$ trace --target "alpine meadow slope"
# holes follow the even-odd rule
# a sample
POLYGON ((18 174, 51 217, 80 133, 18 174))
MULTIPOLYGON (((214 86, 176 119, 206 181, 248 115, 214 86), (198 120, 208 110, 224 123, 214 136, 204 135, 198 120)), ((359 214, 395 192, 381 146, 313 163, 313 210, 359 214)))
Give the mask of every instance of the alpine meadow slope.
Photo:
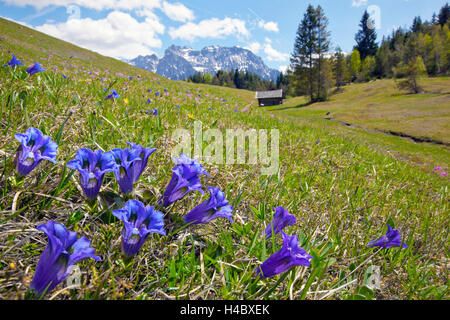
MULTIPOLYGON (((417 144, 410 140, 347 126, 310 115, 324 110, 311 110, 303 118, 272 109, 258 108, 252 92, 169 80, 114 59, 102 56, 0 18, 0 131, 0 299, 31 299, 29 289, 47 240, 46 234, 36 228, 53 221, 89 239, 96 256, 76 263, 80 269, 78 286, 67 287, 67 281, 63 281, 45 295, 43 299, 213 299, 248 300, 271 299, 448 299, 448 252, 449 210, 448 177, 440 174, 449 170, 448 151, 445 146, 417 144), (126 218, 117 213, 131 200, 138 200, 146 206, 156 206, 168 191, 174 166, 171 152, 178 142, 171 134, 178 129, 186 129, 194 136, 194 128, 200 121, 204 130, 215 129, 223 133, 228 129, 279 130, 279 169, 275 175, 261 176, 261 164, 211 164, 199 158, 202 168, 209 174, 199 176, 204 194, 195 191, 164 209, 164 232, 150 234, 136 255, 131 259, 121 254, 127 235, 121 231, 126 218), (105 151, 127 147, 128 142, 155 149, 131 194, 123 194, 112 172, 106 174, 98 197, 93 200, 86 199, 78 173, 67 166, 81 148, 105 151), (20 144, 14 136, 35 127, 58 144, 55 164, 45 160, 26 176, 18 175, 15 158, 20 144), (186 214, 199 215, 198 205, 209 198, 216 193, 227 214, 232 206, 232 222, 221 217, 204 224, 184 225, 186 214), (282 273, 274 274, 266 270, 288 249, 286 243, 304 259, 293 267, 282 264, 282 273), (266 239, 267 229, 277 212, 287 216, 280 206, 294 216, 283 226, 286 233, 278 234, 274 223, 271 237, 266 239), (46 70, 30 75, 24 70, 35 60, 46 70), (409 159, 423 149, 427 147, 426 160, 419 164, 409 159), (374 288, 369 281, 373 267, 380 269, 379 281, 374 288), (4 67, 14 54, 25 66, 4 67), (398 238, 401 234, 402 247, 390 247, 398 238), (106 99, 113 89, 117 94, 116 98, 106 99)), ((199 148, 206 151, 211 141, 202 140, 199 148)))

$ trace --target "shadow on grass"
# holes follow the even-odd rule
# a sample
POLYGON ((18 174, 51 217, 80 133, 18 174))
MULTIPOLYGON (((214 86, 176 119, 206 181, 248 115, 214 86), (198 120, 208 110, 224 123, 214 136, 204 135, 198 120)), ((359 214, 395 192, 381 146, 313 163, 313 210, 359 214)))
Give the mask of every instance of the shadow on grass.
POLYGON ((272 109, 268 109, 271 107, 264 107, 263 106, 264 110, 273 112, 278 111, 282 111, 292 109, 298 109, 306 107, 310 105, 314 104, 314 102, 309 102, 305 103, 293 106, 288 106, 282 107, 280 104, 280 108, 272 109))

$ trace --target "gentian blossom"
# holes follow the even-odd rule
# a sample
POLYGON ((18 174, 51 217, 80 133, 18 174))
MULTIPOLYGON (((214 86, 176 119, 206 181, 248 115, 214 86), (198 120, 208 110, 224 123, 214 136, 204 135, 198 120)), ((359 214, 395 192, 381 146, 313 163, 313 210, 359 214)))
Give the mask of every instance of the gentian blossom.
POLYGON ((269 239, 272 235, 272 226, 273 224, 273 228, 274 234, 277 234, 281 232, 284 228, 288 226, 292 226, 296 221, 296 219, 294 215, 289 214, 287 210, 285 208, 281 207, 276 207, 278 208, 272 208, 275 210, 275 214, 273 217, 273 223, 271 223, 265 228, 266 239, 269 239))
POLYGON ((368 246, 373 247, 379 247, 384 249, 388 249, 394 247, 398 247, 402 246, 403 248, 407 248, 409 247, 405 244, 407 243, 402 243, 401 236, 398 230, 394 229, 393 230, 389 224, 387 224, 388 228, 386 235, 384 235, 379 238, 372 241, 368 243, 368 246))
POLYGON ((26 72, 30 74, 31 75, 32 75, 39 72, 43 72, 45 71, 40 65, 38 62, 35 62, 34 65, 26 69, 26 72))
POLYGON ((71 266, 83 259, 91 258, 101 262, 101 258, 95 255, 95 251, 90 242, 86 237, 78 238, 76 232, 69 231, 61 224, 50 221, 37 227, 37 229, 44 232, 48 238, 48 243, 41 256, 37 265, 33 279, 29 287, 40 297, 43 294, 51 291, 68 276, 71 266))
POLYGON ((162 235, 166 235, 164 228, 163 214, 155 209, 154 207, 145 207, 140 201, 134 200, 129 200, 122 209, 114 210, 113 215, 124 222, 124 226, 122 233, 122 250, 125 255, 130 256, 134 256, 140 249, 151 233, 157 233, 162 235))
POLYGON ((21 143, 16 152, 16 157, 14 162, 17 170, 21 175, 26 175, 32 171, 44 159, 55 163, 57 162, 56 157, 58 145, 47 136, 44 136, 40 130, 35 128, 29 128, 24 134, 20 133, 15 134, 15 138, 21 143))
POLYGON ((23 65, 21 61, 20 61, 13 55, 12 54, 12 59, 8 62, 3 65, 5 66, 14 67, 19 65, 23 65))
POLYGON ((289 236, 281 230, 283 240, 283 244, 282 248, 271 256, 256 269, 257 276, 258 274, 260 278, 267 278, 284 272, 289 270, 295 266, 310 266, 311 264, 310 259, 314 258, 306 252, 303 248, 299 247, 299 243, 297 235, 289 236))
POLYGON ((140 146, 133 143, 128 143, 131 148, 119 149, 113 149, 111 152, 116 163, 115 176, 122 192, 128 194, 132 192, 133 186, 137 181, 139 179, 147 164, 149 156, 154 153, 157 149, 151 149, 140 146))
POLYGON ((227 219, 233 224, 232 215, 233 207, 227 203, 230 203, 225 197, 224 193, 218 188, 208 187, 211 197, 205 201, 200 204, 187 214, 184 218, 186 224, 198 224, 207 223, 216 218, 222 217, 227 219))
POLYGON ((115 91, 117 90, 112 90, 111 93, 112 94, 110 94, 103 99, 107 100, 112 99, 116 99, 120 98, 120 95, 115 91))
POLYGON ((67 167, 79 171, 80 177, 80 184, 86 196, 90 199, 95 199, 99 193, 104 177, 107 172, 114 172, 116 169, 116 163, 112 154, 109 152, 104 153, 100 150, 94 151, 84 148, 78 150, 76 154, 75 159, 68 162, 67 167))
POLYGON ((180 158, 175 158, 174 161, 176 165, 172 170, 172 177, 166 189, 164 194, 161 198, 158 203, 166 207, 175 202, 185 197, 187 193, 198 190, 202 193, 199 175, 209 175, 196 160, 189 158, 186 154, 181 154, 180 158))

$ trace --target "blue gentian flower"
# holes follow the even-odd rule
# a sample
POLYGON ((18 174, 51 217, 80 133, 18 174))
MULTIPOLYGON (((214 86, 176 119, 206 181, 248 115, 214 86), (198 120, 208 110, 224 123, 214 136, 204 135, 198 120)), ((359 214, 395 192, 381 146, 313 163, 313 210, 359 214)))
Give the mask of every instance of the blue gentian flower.
POLYGON ((78 150, 76 154, 75 159, 68 162, 67 167, 79 171, 80 177, 80 184, 86 196, 90 199, 95 199, 99 193, 104 177, 107 172, 114 172, 116 169, 116 164, 113 155, 109 152, 104 153, 100 150, 94 151, 84 148, 78 150))
POLYGON ((151 104, 151 99, 148 98, 146 102, 147 104, 151 104))
POLYGON ((131 75, 129 78, 130 81, 134 79, 133 78, 131 75))
POLYGON ((20 61, 13 55, 12 54, 12 59, 8 62, 3 65, 5 66, 14 67, 19 65, 23 65, 21 61, 20 61))
POLYGON ((301 265, 306 266, 310 266, 311 264, 310 259, 314 258, 306 252, 303 248, 299 247, 299 243, 298 239, 296 235, 289 236, 281 230, 283 240, 283 244, 282 248, 271 256, 256 269, 256 273, 261 278, 267 278, 282 273, 291 269, 292 267, 301 265))
POLYGON ((29 287, 39 296, 52 290, 68 276, 71 266, 83 259, 91 258, 101 262, 101 258, 95 255, 95 250, 91 246, 90 241, 85 237, 77 239, 77 232, 67 231, 66 227, 53 221, 50 221, 37 227, 37 229, 44 232, 48 238, 48 243, 41 256, 37 265, 33 279, 29 287))
POLYGON ((134 185, 140 177, 146 166, 147 165, 149 156, 154 153, 157 149, 151 149, 140 146, 133 143, 128 143, 131 148, 119 149, 114 149, 111 151, 116 163, 115 176, 123 193, 128 194, 132 192, 134 185))
POLYGON ((67 76, 62 73, 60 73, 63 78, 66 79, 67 79, 67 76))
POLYGON ((187 214, 184 218, 186 224, 198 224, 207 223, 216 218, 222 217, 227 219, 233 224, 232 215, 233 207, 227 203, 230 203, 225 197, 224 193, 218 188, 208 187, 211 197, 205 201, 200 204, 187 214))
POLYGON ((158 203, 166 207, 175 202, 185 197, 187 193, 198 190, 202 193, 199 175, 209 175, 196 160, 189 158, 186 154, 181 154, 180 158, 175 158, 174 161, 176 165, 172 170, 172 177, 166 189, 164 194, 161 198, 158 203))
POLYGON ((40 65, 38 62, 35 62, 34 65, 26 69, 26 72, 30 74, 31 75, 32 75, 39 72, 43 72, 45 71, 40 65))
POLYGON ((14 162, 17 170, 21 175, 26 175, 32 171, 43 159, 56 163, 57 163, 56 157, 58 145, 47 136, 44 136, 40 130, 36 128, 29 128, 25 134, 19 133, 15 134, 15 137, 21 144, 16 152, 16 157, 14 162))
POLYGON ((407 243, 402 243, 401 238, 401 236, 398 230, 394 229, 393 230, 389 224, 387 224, 388 228, 386 235, 384 235, 379 238, 372 241, 368 243, 368 246, 373 247, 379 247, 384 249, 388 249, 394 247, 400 247, 407 248, 409 247, 405 244, 407 243))
MULTIPOLYGON (((281 207, 276 207, 278 208, 272 208, 275 210, 275 214, 273 217, 273 228, 274 234, 277 234, 281 232, 284 228, 288 226, 292 226, 296 221, 296 217, 292 215, 288 213, 288 212, 285 208, 281 207)), ((272 222, 265 228, 266 239, 269 239, 272 235, 272 222)))
POLYGON ((155 95, 158 96, 160 95, 159 90, 158 93, 157 91, 155 95))
POLYGON ((147 92, 152 92, 152 89, 148 89, 147 92))
POLYGON ((105 100, 112 99, 116 99, 120 98, 120 95, 115 91, 117 90, 112 90, 111 93, 112 94, 110 94, 104 98, 105 100))
POLYGON ((154 207, 145 207, 140 201, 134 200, 129 200, 122 209, 114 210, 113 215, 124 222, 124 226, 122 233, 122 250, 125 255, 130 256, 134 256, 140 249, 151 233, 157 233, 162 235, 166 235, 164 228, 163 214, 155 209, 154 207))
POLYGON ((128 144, 130 148, 134 153, 138 154, 141 159, 141 160, 136 161, 134 164, 134 181, 136 182, 142 174, 148 163, 149 156, 153 154, 157 149, 155 148, 146 148, 140 145, 133 143, 128 142, 127 144, 128 144))

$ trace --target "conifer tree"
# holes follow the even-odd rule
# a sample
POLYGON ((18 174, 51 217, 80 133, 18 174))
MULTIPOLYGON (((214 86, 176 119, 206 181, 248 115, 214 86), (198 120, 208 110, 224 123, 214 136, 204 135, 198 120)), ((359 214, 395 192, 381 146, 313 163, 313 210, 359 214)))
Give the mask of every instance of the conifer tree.
POLYGON ((376 41, 377 35, 374 26, 366 9, 364 13, 360 23, 360 29, 355 36, 355 41, 356 39, 357 44, 354 48, 359 51, 361 60, 363 60, 368 56, 375 56, 378 48, 376 41))

